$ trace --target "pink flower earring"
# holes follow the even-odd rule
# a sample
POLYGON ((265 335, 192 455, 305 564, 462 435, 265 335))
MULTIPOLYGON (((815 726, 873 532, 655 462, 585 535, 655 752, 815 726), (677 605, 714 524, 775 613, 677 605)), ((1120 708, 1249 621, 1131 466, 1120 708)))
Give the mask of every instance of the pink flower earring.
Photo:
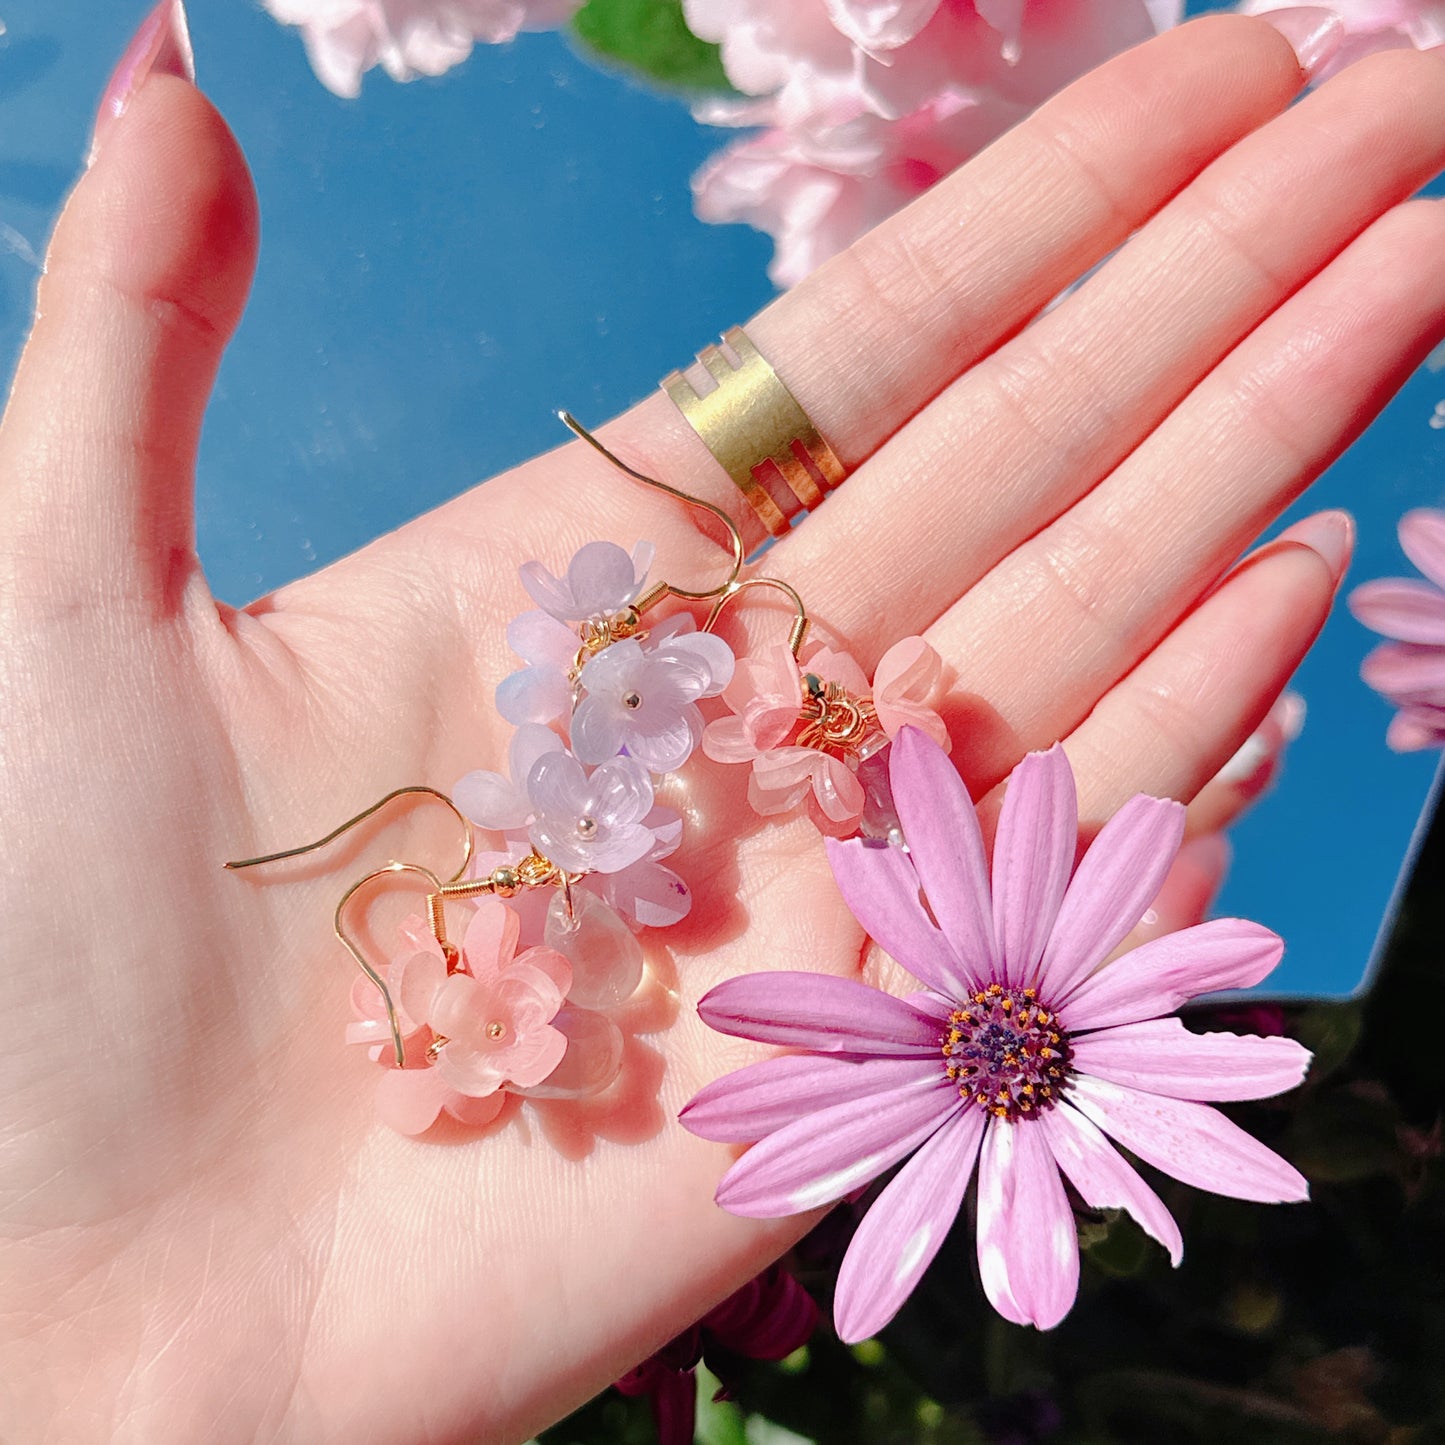
POLYGON ((799 594, 780 578, 741 576, 745 558, 741 533, 724 510, 627 466, 565 412, 562 421, 628 476, 714 517, 726 531, 731 561, 721 583, 701 591, 649 579, 655 546, 588 542, 558 575, 534 560, 520 567, 521 584, 535 605, 511 620, 506 635, 523 664, 496 688, 497 711, 515 726, 506 772, 473 770, 446 794, 423 784, 397 789, 314 844, 225 865, 240 870, 315 851, 400 798, 426 796, 445 804, 466 831, 462 865, 447 879, 417 863, 389 863, 348 888, 337 908, 334 930, 359 967, 346 1036, 386 1070, 377 1087, 381 1116, 401 1133, 420 1134, 443 1114, 483 1126, 499 1115, 507 1096, 575 1097, 607 1088, 622 1068, 623 1038, 613 1013, 633 996, 646 973, 641 931, 675 924, 690 910, 690 889, 667 862, 681 843, 682 819, 656 798, 659 780, 685 766, 699 745, 716 762, 749 764, 749 801, 764 817, 805 809, 832 836, 895 831, 883 754, 900 728, 912 723, 946 745, 947 735, 932 705, 942 679, 941 660, 921 638, 907 638, 883 655, 872 681, 848 654, 808 643, 809 619, 799 594), (426 883, 426 916, 408 920, 384 963, 370 960, 347 926, 348 909, 361 891, 406 876, 426 883), (715 629, 728 606, 758 586, 783 592, 795 610, 788 638, 739 660, 715 629), (702 624, 686 609, 655 619, 648 614, 666 598, 711 605, 702 624), (471 908, 459 946, 448 938, 447 909, 471 908), (474 827, 496 840, 478 850, 474 827))

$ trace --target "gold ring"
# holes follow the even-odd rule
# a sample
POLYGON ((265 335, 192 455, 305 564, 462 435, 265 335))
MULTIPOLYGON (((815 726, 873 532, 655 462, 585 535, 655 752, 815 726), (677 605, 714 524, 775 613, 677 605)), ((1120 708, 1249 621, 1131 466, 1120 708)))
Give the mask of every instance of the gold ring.
POLYGON ((783 382, 739 326, 723 333, 723 346, 707 346, 696 357, 716 385, 700 395, 679 370, 671 373, 659 383, 748 501, 770 535, 786 535, 794 517, 819 505, 844 478, 843 464, 783 382))

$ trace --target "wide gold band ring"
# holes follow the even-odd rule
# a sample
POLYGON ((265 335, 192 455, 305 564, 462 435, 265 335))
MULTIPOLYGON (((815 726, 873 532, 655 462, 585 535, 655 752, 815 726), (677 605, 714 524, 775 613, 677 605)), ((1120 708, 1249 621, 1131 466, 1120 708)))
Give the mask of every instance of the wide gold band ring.
POLYGON ((843 464, 783 382, 739 326, 724 332, 721 346, 706 346, 696 358, 716 384, 701 395, 680 371, 670 373, 659 383, 742 493, 772 536, 786 535, 795 516, 818 505, 845 478, 843 464))

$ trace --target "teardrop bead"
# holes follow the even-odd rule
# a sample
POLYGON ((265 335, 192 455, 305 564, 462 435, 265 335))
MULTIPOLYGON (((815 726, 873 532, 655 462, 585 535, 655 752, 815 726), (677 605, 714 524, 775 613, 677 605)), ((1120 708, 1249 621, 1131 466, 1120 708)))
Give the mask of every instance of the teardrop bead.
POLYGON ((549 905, 544 932, 545 944, 563 954, 573 966, 573 980, 568 1001, 584 1009, 616 1007, 634 994, 645 968, 642 947, 623 918, 601 898, 583 887, 572 889, 572 912, 569 918, 566 898, 559 890, 549 905))

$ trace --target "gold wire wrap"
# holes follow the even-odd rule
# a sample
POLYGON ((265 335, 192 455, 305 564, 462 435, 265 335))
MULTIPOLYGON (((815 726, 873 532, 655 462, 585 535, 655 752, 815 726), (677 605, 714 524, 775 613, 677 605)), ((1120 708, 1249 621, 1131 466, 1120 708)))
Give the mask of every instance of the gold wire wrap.
POLYGON ((730 477, 773 537, 785 535, 790 529, 790 517, 758 474, 775 465, 800 511, 814 508, 845 478, 842 462, 780 378, 739 326, 724 331, 722 339, 738 358, 736 366, 719 346, 706 346, 696 357, 717 385, 701 396, 679 370, 669 373, 659 384, 730 477))

